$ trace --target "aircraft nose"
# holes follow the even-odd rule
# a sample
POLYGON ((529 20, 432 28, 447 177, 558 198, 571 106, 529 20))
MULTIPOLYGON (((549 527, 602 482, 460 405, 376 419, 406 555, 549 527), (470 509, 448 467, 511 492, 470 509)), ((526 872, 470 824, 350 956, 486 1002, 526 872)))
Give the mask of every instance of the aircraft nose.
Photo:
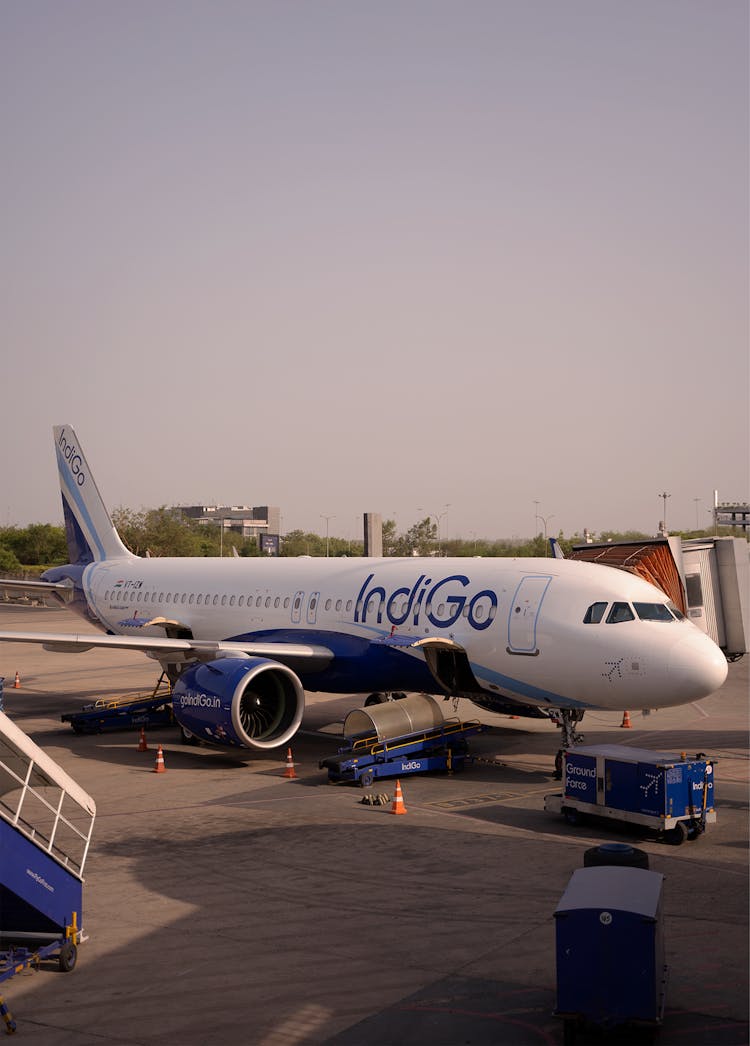
POLYGON ((707 636, 700 632, 681 641, 672 651, 669 664, 669 677, 672 684, 679 688, 684 701, 698 700, 713 693, 721 687, 725 681, 728 673, 726 657, 718 646, 707 636))

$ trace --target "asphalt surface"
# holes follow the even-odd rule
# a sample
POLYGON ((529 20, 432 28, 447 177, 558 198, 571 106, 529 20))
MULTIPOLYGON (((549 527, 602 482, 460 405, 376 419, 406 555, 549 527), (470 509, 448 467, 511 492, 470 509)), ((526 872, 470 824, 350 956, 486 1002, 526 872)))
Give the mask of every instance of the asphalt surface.
MULTIPOLYGON (((555 907, 586 849, 602 842, 628 842, 648 852, 651 869, 665 874, 664 917, 669 978, 661 1044, 747 1044, 748 1038, 748 658, 732 666, 725 687, 701 703, 654 713, 631 712, 632 729, 622 729, 620 713, 587 713, 582 725, 588 742, 707 753, 716 759, 717 822, 697 841, 673 848, 623 825, 597 821, 574 828, 544 810, 544 795, 559 790, 552 768, 559 735, 551 724, 496 716, 494 727, 471 742, 476 764, 461 774, 410 775, 401 781, 407 814, 396 818, 386 806, 365 806, 358 787, 329 784, 318 760, 337 751, 342 720, 356 699, 311 694, 303 728, 292 745, 296 779, 285 779, 285 749, 238 761, 224 752, 183 746, 174 728, 148 731, 149 752, 138 752, 138 731, 79 737, 59 717, 96 698, 147 691, 156 680, 155 664, 140 655, 101 651, 74 655, 51 654, 31 645, 0 644, 0 674, 5 676, 5 712, 96 798, 98 813, 85 879, 83 925, 88 936, 73 973, 60 973, 53 965, 15 976, 0 987, 17 1023, 19 1040, 33 1046, 100 1046, 104 1044, 251 1044, 259 1046, 394 1046, 407 1044, 562 1044, 563 1023, 552 1015, 556 1005, 555 907), (167 773, 154 774, 156 745, 162 744, 167 773)), ((80 623, 65 612, 0 605, 0 629, 77 632, 80 623)), ((577 1042, 641 1042, 632 1028, 607 1033, 584 1027, 577 1042)), ((394 783, 379 781, 372 791, 393 796, 394 783)))

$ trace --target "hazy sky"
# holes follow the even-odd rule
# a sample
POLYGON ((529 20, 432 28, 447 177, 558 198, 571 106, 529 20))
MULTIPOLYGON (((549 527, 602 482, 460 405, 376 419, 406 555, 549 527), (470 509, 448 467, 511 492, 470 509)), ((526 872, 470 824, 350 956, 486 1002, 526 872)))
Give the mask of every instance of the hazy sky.
POLYGON ((51 436, 54 423, 73 424, 109 507, 211 502, 280 505, 285 531, 298 527, 338 535, 360 536, 362 511, 379 511, 404 530, 421 517, 443 513, 442 535, 530 536, 546 517, 550 532, 636 528, 655 533, 666 492, 669 527, 707 526, 714 487, 722 500, 748 499, 748 5, 746 0, 268 0, 127 0, 0 0, 0 125, 2 132, 0 271, 3 389, 1 522, 59 522, 62 517, 51 436))

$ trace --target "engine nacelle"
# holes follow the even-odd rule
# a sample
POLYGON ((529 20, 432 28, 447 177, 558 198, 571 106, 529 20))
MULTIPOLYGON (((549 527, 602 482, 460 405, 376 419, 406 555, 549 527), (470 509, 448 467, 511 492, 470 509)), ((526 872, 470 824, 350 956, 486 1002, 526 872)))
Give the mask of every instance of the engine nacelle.
POLYGON ((192 666, 182 674, 173 689, 172 701, 175 718, 184 729, 202 740, 215 744, 257 749, 270 749, 286 744, 300 727, 304 708, 304 692, 300 680, 291 669, 273 660, 236 657, 228 657, 192 666))

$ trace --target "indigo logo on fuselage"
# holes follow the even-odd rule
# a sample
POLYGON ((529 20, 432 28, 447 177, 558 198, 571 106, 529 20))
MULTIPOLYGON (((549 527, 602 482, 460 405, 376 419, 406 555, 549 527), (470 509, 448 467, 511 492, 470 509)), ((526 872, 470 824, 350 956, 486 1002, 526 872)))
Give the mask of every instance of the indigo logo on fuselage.
POLYGON ((80 487, 85 483, 85 474, 82 468, 83 460, 76 447, 75 444, 67 442, 64 430, 60 435, 58 446, 61 454, 68 464, 75 483, 80 487))
POLYGON ((355 623, 365 623, 374 616, 377 624, 382 624, 384 616, 393 627, 407 624, 417 626, 424 617, 436 628, 447 628, 453 626, 463 614, 473 629, 482 630, 488 628, 494 619, 498 605, 497 594, 489 589, 483 589, 470 597, 461 591, 471 584, 469 578, 464 575, 454 574, 434 582, 422 573, 411 588, 403 587, 389 593, 383 586, 372 584, 376 574, 371 573, 366 579, 357 597, 354 616, 355 623))

